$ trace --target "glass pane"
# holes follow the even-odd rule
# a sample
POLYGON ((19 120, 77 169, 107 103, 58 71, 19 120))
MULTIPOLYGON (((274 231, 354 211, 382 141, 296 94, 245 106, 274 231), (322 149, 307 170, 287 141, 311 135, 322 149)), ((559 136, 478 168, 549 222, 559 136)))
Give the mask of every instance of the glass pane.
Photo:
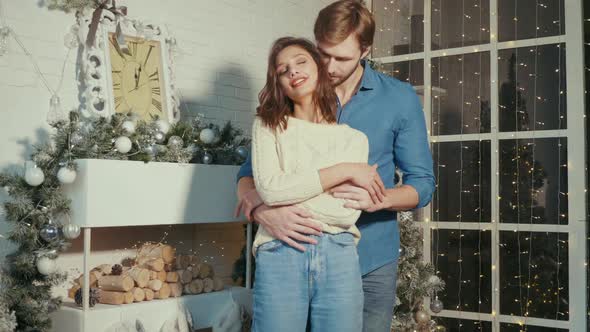
POLYGON ((449 56, 433 58, 431 70, 432 76, 432 117, 431 132, 435 135, 465 134, 490 132, 490 52, 479 52, 475 53, 455 56, 449 56))
POLYGON ((489 0, 472 0, 454 1, 432 0, 432 27, 431 31, 432 45, 432 50, 442 49, 489 43, 489 29, 490 25, 489 20, 489 0))
POLYGON ((499 119, 500 131, 517 131, 565 129, 567 124, 566 111, 566 81, 565 48, 564 44, 552 44, 542 46, 500 50, 498 54, 499 100, 499 119))
POLYGON ((569 330, 565 329, 552 328, 529 325, 519 326, 521 325, 515 324, 501 323, 500 326, 501 326, 500 330, 503 332, 566 332, 569 330))
POLYGON ((424 51, 424 14, 423 1, 401 0, 373 0, 372 3, 376 27, 374 42, 372 52, 373 58, 420 52, 424 51))
POLYGON ((491 231, 437 229, 432 231, 432 250, 433 264, 437 270, 437 274, 445 283, 445 290, 437 295, 443 303, 445 309, 487 313, 491 312, 491 231))
POLYGON ((437 183, 433 199, 433 220, 440 221, 485 222, 490 222, 491 201, 490 192, 490 159, 491 153, 490 141, 466 141, 462 142, 448 142, 436 143, 432 144, 432 150, 437 183))
POLYGON ((545 0, 541 1, 537 0, 498 0, 498 25, 499 41, 504 41, 525 39, 560 35, 565 33, 564 4, 564 0, 545 0))
POLYGON ((568 295, 568 239, 567 234, 536 232, 526 232, 500 231, 500 314, 543 318, 557 320, 569 320, 568 295))
POLYGON ((500 140, 500 151, 500 221, 504 223, 551 224, 568 224, 568 205, 567 138, 540 138, 542 139, 512 140, 500 140))
POLYGON ((424 86, 424 62, 422 58, 417 60, 405 61, 393 63, 386 63, 379 66, 379 71, 383 73, 394 77, 402 81, 408 82, 414 86, 424 86))
POLYGON ((492 332, 492 326, 491 322, 481 321, 476 321, 461 319, 447 318, 439 317, 433 318, 437 323, 437 328, 433 329, 434 331, 439 332, 492 332), (438 326, 445 327, 443 329, 438 326))

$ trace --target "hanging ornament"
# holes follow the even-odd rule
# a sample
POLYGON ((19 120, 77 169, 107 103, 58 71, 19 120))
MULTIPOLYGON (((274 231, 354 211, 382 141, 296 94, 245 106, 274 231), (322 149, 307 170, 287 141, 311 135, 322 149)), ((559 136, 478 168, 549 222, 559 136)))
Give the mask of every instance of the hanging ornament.
POLYGON ((415 318, 416 322, 420 324, 424 324, 430 320, 430 315, 425 311, 421 309, 415 313, 415 318))
POLYGON ((57 226, 53 224, 53 223, 50 218, 48 222, 48 223, 41 228, 39 232, 39 235, 45 242, 50 243, 58 239, 59 235, 59 230, 57 226))
POLYGON ((405 248, 402 246, 401 245, 399 251, 400 257, 401 257, 405 256, 406 252, 405 248))
POLYGON ((153 145, 148 145, 143 148, 143 152, 152 157, 155 156, 156 152, 155 146, 153 145))
POLYGON ((132 121, 127 120, 122 123, 121 126, 122 129, 124 134, 128 136, 133 134, 135 131, 135 123, 132 121))
POLYGON ((203 154, 202 161, 205 164, 211 164, 213 161, 213 157, 210 153, 206 152, 203 154))
POLYGON ((57 174, 57 177, 59 181, 63 184, 70 184, 74 182, 76 178, 77 174, 78 173, 74 170, 67 167, 63 167, 61 168, 60 168, 57 174))
POLYGON ((45 256, 37 258, 36 263, 37 270, 42 274, 45 275, 49 275, 55 272, 57 268, 56 262, 55 260, 45 256))
POLYGON ((57 95, 53 95, 50 100, 50 105, 46 120, 49 124, 53 124, 58 122, 61 121, 67 121, 68 119, 67 115, 63 112, 61 105, 60 99, 57 95))
POLYGON ((443 303, 437 296, 430 304, 430 310, 434 313, 440 313, 443 309, 444 308, 443 303))
POLYGON ((165 135, 164 133, 160 131, 156 131, 154 135, 155 142, 159 144, 163 143, 165 139, 165 135))
POLYGON ((239 146, 236 150, 236 154, 239 159, 244 160, 248 157, 248 153, 249 153, 247 148, 243 146, 239 146))
POLYGON ((212 129, 206 128, 200 132, 200 133, 199 137, 202 142, 206 144, 210 144, 214 142, 215 140, 215 133, 212 129))
POLYGON ((170 128, 170 124, 167 121, 163 120, 157 120, 155 123, 158 130, 164 134, 167 134, 170 128))
POLYGON ((179 136, 171 136, 168 141, 168 147, 173 148, 180 148, 182 147, 184 142, 183 141, 179 136))
POLYGON ((10 28, 6 26, 2 26, 1 28, 0 26, 0 56, 2 56, 8 52, 8 38, 10 34, 10 28))
POLYGON ((45 177, 43 171, 32 161, 27 161, 25 167, 25 180, 29 185, 33 186, 37 186, 43 183, 45 177))
POLYGON ((446 327, 443 326, 443 325, 439 325, 435 327, 434 330, 436 332, 446 332, 446 327))
POLYGON ((80 228, 78 225, 72 224, 67 224, 62 227, 62 232, 65 238, 72 240, 72 239, 76 239, 80 234, 80 228))
POLYGON ((132 146, 132 142, 131 141, 128 137, 124 136, 119 136, 115 141, 115 147, 119 153, 127 153, 131 150, 132 146))

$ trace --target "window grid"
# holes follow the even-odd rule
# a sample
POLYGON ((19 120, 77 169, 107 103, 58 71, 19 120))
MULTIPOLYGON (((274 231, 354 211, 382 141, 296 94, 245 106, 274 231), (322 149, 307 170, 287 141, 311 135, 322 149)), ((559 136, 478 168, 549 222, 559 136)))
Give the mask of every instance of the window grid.
POLYGON ((479 222, 448 222, 431 220, 432 214, 430 206, 422 210, 419 214, 424 222, 419 223, 424 230, 424 259, 428 262, 432 261, 432 231, 438 229, 491 231, 492 271, 492 314, 451 310, 446 309, 434 316, 459 319, 488 321, 492 323, 493 331, 499 331, 502 324, 522 324, 578 331, 586 330, 586 308, 587 300, 584 293, 575 290, 586 287, 586 221, 585 217, 587 192, 584 169, 585 159, 584 141, 585 137, 584 118, 584 80, 580 68, 583 68, 582 7, 582 0, 564 0, 566 34, 556 36, 498 42, 498 19, 497 14, 498 0, 489 0, 490 16, 490 43, 456 48, 435 50, 431 50, 431 0, 424 0, 424 52, 374 58, 381 63, 390 63, 423 59, 424 73, 423 105, 427 127, 430 128, 432 107, 431 72, 432 58, 486 51, 490 52, 490 84, 491 127, 488 133, 430 136, 431 142, 460 142, 478 140, 489 140, 491 144, 491 223, 479 222), (505 315, 500 315, 499 272, 499 237, 501 231, 568 233, 569 243, 568 261, 569 289, 569 321, 505 315), (551 138, 562 137, 567 138, 568 188, 568 224, 520 224, 499 222, 499 203, 497 198, 499 193, 499 142, 506 139, 551 138), (566 48, 567 124, 566 129, 511 132, 499 132, 498 123, 499 114, 498 57, 498 50, 554 44, 564 43, 566 48))

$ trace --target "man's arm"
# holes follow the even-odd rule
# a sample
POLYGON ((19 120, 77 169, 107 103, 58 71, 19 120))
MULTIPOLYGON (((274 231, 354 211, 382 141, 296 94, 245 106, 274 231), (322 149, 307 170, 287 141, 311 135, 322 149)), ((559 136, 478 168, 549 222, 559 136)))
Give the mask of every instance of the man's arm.
POLYGON ((433 170, 433 161, 429 145, 424 114, 418 97, 415 91, 411 85, 405 83, 405 87, 410 90, 408 96, 408 108, 404 121, 399 129, 394 145, 394 160, 396 165, 402 172, 402 186, 389 190, 392 192, 388 195, 390 202, 388 208, 395 210, 406 210, 425 207, 430 201, 435 188, 435 182, 433 170))

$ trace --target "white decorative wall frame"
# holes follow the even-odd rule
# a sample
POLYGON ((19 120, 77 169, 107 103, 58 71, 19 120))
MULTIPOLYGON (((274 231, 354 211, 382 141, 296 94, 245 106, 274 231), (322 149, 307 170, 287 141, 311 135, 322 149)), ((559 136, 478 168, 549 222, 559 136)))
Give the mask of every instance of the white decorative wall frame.
POLYGON ((81 94, 81 112, 85 117, 100 116, 108 117, 115 113, 115 96, 113 88, 113 76, 111 70, 111 58, 109 44, 109 33, 115 33, 118 22, 126 39, 135 39, 159 42, 161 77, 162 87, 158 91, 161 95, 162 118, 170 122, 175 122, 179 120, 179 101, 175 93, 173 55, 176 45, 176 40, 165 32, 160 26, 123 16, 117 16, 108 10, 102 10, 100 16, 94 44, 90 47, 85 44, 92 18, 92 13, 86 13, 77 17, 79 44, 81 48, 81 57, 79 75, 81 94))

